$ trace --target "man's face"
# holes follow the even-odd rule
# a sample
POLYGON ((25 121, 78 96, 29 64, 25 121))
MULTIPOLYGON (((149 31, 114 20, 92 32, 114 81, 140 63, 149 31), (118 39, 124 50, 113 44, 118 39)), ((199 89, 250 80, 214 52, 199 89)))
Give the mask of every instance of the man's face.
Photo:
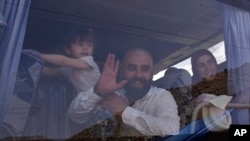
POLYGON ((145 95, 151 87, 153 74, 152 73, 153 65, 151 56, 144 52, 139 51, 135 52, 131 52, 125 57, 123 67, 123 74, 122 72, 123 79, 127 80, 128 81, 126 85, 125 86, 126 91, 127 91, 134 94, 132 95, 139 98, 145 95))

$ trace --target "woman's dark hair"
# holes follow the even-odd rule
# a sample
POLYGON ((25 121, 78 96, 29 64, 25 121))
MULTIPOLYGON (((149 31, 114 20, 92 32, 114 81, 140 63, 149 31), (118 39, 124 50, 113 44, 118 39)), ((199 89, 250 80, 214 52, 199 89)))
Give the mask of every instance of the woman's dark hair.
POLYGON ((206 49, 202 49, 198 50, 191 55, 191 63, 193 75, 192 80, 193 84, 198 82, 199 81, 203 79, 199 76, 197 68, 197 61, 200 57, 204 55, 208 55, 211 56, 211 57, 215 62, 217 65, 217 62, 214 56, 211 52, 206 49))
POLYGON ((64 44, 64 48, 68 48, 70 47, 72 43, 76 42, 77 38, 78 39, 81 41, 88 41, 94 43, 94 34, 91 28, 86 27, 82 27, 80 28, 76 28, 69 32, 69 34, 65 37, 64 44))

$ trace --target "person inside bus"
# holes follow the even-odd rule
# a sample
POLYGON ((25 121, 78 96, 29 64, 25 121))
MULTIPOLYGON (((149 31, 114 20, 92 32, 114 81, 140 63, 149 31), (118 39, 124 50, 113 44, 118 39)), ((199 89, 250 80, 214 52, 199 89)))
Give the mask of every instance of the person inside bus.
MULTIPOLYGON (((198 105, 198 104, 202 102, 206 102, 214 98, 218 98, 219 95, 227 95, 227 70, 221 71, 219 69, 217 62, 215 58, 211 52, 205 49, 201 49, 191 54, 191 62, 193 74, 192 81, 192 94, 194 107, 198 105)), ((209 112, 210 116, 215 117, 219 117, 217 123, 218 124, 210 125, 206 124, 204 119, 200 111, 198 115, 197 114, 196 120, 185 126, 180 130, 180 134, 185 136, 172 136, 168 137, 163 141, 174 140, 182 140, 186 139, 203 140, 213 140, 219 137, 227 139, 228 135, 228 131, 224 125, 229 125, 230 123, 230 117, 228 114, 220 114, 223 113, 221 110, 219 114, 210 115, 214 113, 209 112), (216 130, 220 130, 220 132, 213 132, 216 130), (229 118, 224 118, 224 116, 229 117, 229 118), (204 139, 203 135, 206 135, 204 139), (224 122, 228 120, 229 122, 224 122), (192 128, 192 126, 195 127, 196 128, 192 128), (218 123, 219 120, 219 125, 218 123)), ((232 112, 225 109, 225 113, 232 112)))
MULTIPOLYGON (((200 49, 192 54, 191 57, 191 62, 193 75, 192 80, 192 95, 194 99, 193 101, 195 106, 202 102, 208 102, 208 101, 223 95, 228 99, 230 99, 230 96, 228 96, 227 75, 227 71, 226 69, 222 70, 220 70, 216 60, 214 56, 209 50, 205 49, 200 49)), ((231 122, 231 118, 230 114, 227 113, 231 113, 231 109, 223 111, 228 114, 220 114, 224 112, 218 113, 218 117, 223 117, 223 115, 227 115, 226 118, 221 118, 221 122, 219 123, 223 123, 224 120, 227 126, 223 127, 222 132, 209 132, 211 138, 215 138, 219 136, 227 137, 228 131, 226 129, 231 122)), ((201 112, 197 115, 197 119, 204 119, 204 115, 202 117, 201 112)))
POLYGON ((53 68, 45 66, 43 69, 43 74, 46 75, 50 76, 61 75, 65 76, 72 84, 76 90, 76 92, 84 91, 95 85, 100 76, 100 73, 99 68, 93 57, 94 45, 94 37, 92 29, 91 29, 87 27, 80 27, 82 28, 77 28, 73 30, 66 36, 65 41, 64 49, 68 56, 61 55, 57 54, 42 54, 42 58, 43 58, 45 62, 50 63, 54 65, 61 66, 58 68, 53 68))
POLYGON ((42 67, 42 75, 50 78, 55 76, 59 78, 59 79, 48 80, 40 82, 35 91, 39 91, 39 96, 33 98, 35 102, 32 103, 32 108, 30 108, 30 112, 29 118, 32 119, 28 121, 25 130, 25 135, 36 134, 44 134, 44 136, 52 137, 63 136, 67 137, 72 131, 62 128, 67 128, 72 125, 69 123, 67 118, 65 115, 69 104, 77 92, 84 91, 95 85, 100 76, 99 68, 97 64, 94 60, 93 55, 95 47, 94 44, 94 34, 92 29, 84 26, 75 27, 68 33, 64 39, 61 50, 65 51, 65 55, 57 54, 47 54, 39 52, 39 57, 46 63, 42 67), (39 118, 40 120, 41 116, 44 120, 38 123, 34 122, 39 118), (63 81, 68 79, 68 82, 60 82, 58 81, 63 81), (47 125, 52 127, 47 130, 47 125), (57 93, 62 94, 58 97, 57 93), (51 114, 43 114, 45 113, 53 113, 51 114), (60 128, 59 131, 55 129, 60 128), (61 131, 68 131, 62 133, 61 131), (31 128, 33 127, 38 129, 31 128), (57 112, 53 112, 56 110, 57 112), (60 118, 53 118, 58 117, 60 118))
POLYGON ((209 50, 205 49, 201 49, 192 54, 191 59, 191 63, 193 75, 192 80, 192 92, 193 98, 195 98, 200 95, 204 93, 208 93, 216 95, 226 95, 228 94, 227 85, 227 70, 220 71, 216 60, 214 56, 209 50))
POLYGON ((72 102, 68 111, 69 117, 74 121, 78 123, 89 123, 97 105, 101 105, 103 109, 107 109, 117 116, 120 116, 122 122, 120 127, 127 126, 130 131, 121 129, 119 131, 118 136, 162 136, 176 134, 179 132, 180 124, 176 102, 170 92, 163 89, 152 86, 153 70, 153 60, 151 54, 146 50, 139 48, 135 48, 128 51, 124 56, 120 71, 122 81, 117 82, 117 77, 119 66, 119 61, 116 61, 114 54, 109 54, 105 63, 101 76, 96 85, 87 91, 80 92, 76 98, 72 102), (133 135, 129 134, 133 132, 133 135))
POLYGON ((174 67, 169 67, 165 72, 163 79, 163 86, 165 89, 170 91, 173 95, 177 103, 178 107, 178 113, 180 117, 180 120, 181 128, 191 122, 191 120, 193 109, 193 104, 192 99, 193 101, 191 90, 192 78, 189 72, 183 69, 179 69, 174 67))

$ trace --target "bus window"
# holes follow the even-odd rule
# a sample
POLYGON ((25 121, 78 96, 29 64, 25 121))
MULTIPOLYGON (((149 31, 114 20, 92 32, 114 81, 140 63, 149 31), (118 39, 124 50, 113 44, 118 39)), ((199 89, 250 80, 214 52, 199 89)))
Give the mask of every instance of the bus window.
MULTIPOLYGON (((249 60, 247 55, 249 46, 241 43, 249 43, 248 27, 238 30, 236 34, 232 27, 240 21, 247 23, 249 19, 245 18, 230 21, 235 12, 240 12, 249 17, 248 5, 242 6, 222 0, 215 1, 193 0, 186 1, 176 0, 161 1, 157 2, 148 0, 131 0, 127 1, 117 0, 77 0, 73 1, 63 0, 59 2, 55 0, 34 1, 28 0, 23 3, 5 2, 0 4, 0 33, 1 37, 0 48, 0 129, 0 138, 9 136, 32 139, 93 139, 100 140, 121 138, 126 140, 149 139, 162 139, 172 133, 166 134, 165 130, 169 130, 162 126, 165 122, 159 122, 155 119, 162 119, 161 115, 168 110, 168 106, 164 105, 164 108, 156 108, 169 103, 160 99, 152 105, 156 110, 140 105, 141 95, 129 104, 121 100, 129 101, 129 96, 124 94, 114 98, 120 100, 119 104, 126 107, 116 115, 99 103, 110 98, 96 93, 96 86, 100 80, 99 77, 102 73, 113 69, 112 74, 117 71, 117 83, 124 79, 130 79, 129 75, 125 77, 125 71, 135 75, 131 81, 123 81, 125 86, 121 90, 142 87, 145 93, 154 88, 160 91, 164 89, 164 75, 168 68, 182 69, 191 75, 185 75, 192 80, 191 89, 181 89, 181 92, 188 94, 189 101, 204 93, 210 93, 217 96, 224 94, 230 97, 231 91, 236 95, 247 92, 248 76, 247 69, 249 60), (130 65, 123 71, 107 66, 106 59, 113 61, 111 53, 120 61, 120 69, 125 69, 123 57, 128 60, 139 55, 126 56, 126 52, 136 48, 140 48, 144 50, 133 50, 137 53, 140 52, 153 62, 153 66, 149 63, 138 68, 138 63, 130 65), (212 55, 206 53, 193 57, 194 53, 200 50, 208 50, 212 55), (75 34, 70 31, 85 28, 84 33, 75 34), (10 15, 17 11, 16 7, 22 8, 20 14, 10 15), (21 107, 24 107, 21 118, 17 115, 21 107), (95 75, 89 77, 90 71, 95 67, 95 75), (71 116, 70 111, 72 107, 77 111, 71 116), (42 75, 58 73, 55 77, 42 75), (87 88, 82 89, 83 85, 93 83, 87 88), (243 46, 239 48, 233 48, 236 43, 243 46), (199 76, 199 80, 194 82, 195 76, 199 76), (59 58, 64 58, 64 61, 58 63, 59 58), (217 83, 223 84, 223 88, 218 87, 217 83), (208 67, 216 67, 216 72, 208 67), (238 35, 241 40, 235 43, 229 41, 238 41, 238 35), (209 84, 209 87, 203 87, 202 84, 209 84), (85 51, 78 53, 77 49, 85 51), (123 114, 125 108, 128 114, 123 114), (78 80, 85 82, 78 84, 78 80), (241 53, 238 57, 236 51, 241 53), (235 84, 241 84, 240 88, 235 84), (225 6, 230 8, 225 10, 225 6)), ((178 106, 186 110, 177 104, 173 109, 172 123, 178 119, 178 106)), ((235 101, 250 104, 241 97, 235 101)), ((173 95, 174 92, 163 90, 168 95, 173 95)), ((239 114, 235 113, 237 120, 240 119, 239 114)), ((167 113, 164 118, 169 119, 167 113)), ((115 92, 120 92, 120 87, 115 92)), ((185 104, 185 100, 179 102, 185 104)), ((243 114, 247 116, 246 110, 243 114)))

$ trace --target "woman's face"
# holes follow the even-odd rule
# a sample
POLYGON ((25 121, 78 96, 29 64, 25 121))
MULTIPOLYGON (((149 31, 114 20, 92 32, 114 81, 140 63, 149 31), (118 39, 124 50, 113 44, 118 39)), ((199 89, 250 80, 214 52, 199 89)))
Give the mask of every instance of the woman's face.
POLYGON ((215 75, 218 71, 217 65, 213 58, 211 56, 207 55, 205 55, 201 56, 200 58, 198 58, 196 66, 197 66, 197 70, 200 77, 203 78, 207 79, 208 80, 213 80, 215 76, 215 75))

